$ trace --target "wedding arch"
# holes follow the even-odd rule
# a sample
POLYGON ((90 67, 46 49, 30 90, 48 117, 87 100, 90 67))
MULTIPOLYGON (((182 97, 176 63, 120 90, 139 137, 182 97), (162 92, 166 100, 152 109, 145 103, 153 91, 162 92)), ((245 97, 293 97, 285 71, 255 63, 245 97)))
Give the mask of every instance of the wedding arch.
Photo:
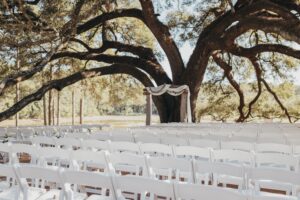
POLYGON ((155 96, 159 96, 165 93, 169 93, 168 94, 173 96, 177 96, 181 95, 180 114, 180 121, 182 122, 191 123, 192 121, 191 111, 190 96, 190 91, 188 86, 186 85, 181 85, 179 86, 177 85, 164 84, 156 87, 146 87, 144 90, 144 95, 146 95, 146 125, 151 125, 152 107, 152 95, 155 96))

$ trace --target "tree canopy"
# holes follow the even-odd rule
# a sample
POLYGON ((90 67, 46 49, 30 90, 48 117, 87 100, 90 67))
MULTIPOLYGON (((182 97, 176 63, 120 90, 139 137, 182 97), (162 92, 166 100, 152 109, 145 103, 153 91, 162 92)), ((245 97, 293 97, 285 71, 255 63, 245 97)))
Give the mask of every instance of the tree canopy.
MULTIPOLYGON (((155 0, 1 0, 0 5, 0 62, 0 98, 4 98, 17 83, 33 80, 35 84, 29 87, 22 99, 11 105, 0 113, 0 121, 11 117, 31 103, 41 99, 49 91, 53 89, 60 90, 84 79, 99 76, 118 74, 126 74, 136 79, 146 87, 164 84, 188 85, 191 93, 193 120, 198 116, 196 108, 197 99, 209 91, 214 92, 219 91, 221 95, 216 95, 215 104, 227 98, 237 98, 237 102, 229 105, 238 111, 236 121, 242 122, 254 117, 253 113, 263 116, 265 114, 257 112, 262 99, 272 98, 279 109, 277 116, 286 116, 290 123, 298 119, 298 112, 290 111, 285 104, 288 94, 283 95, 284 85, 290 83, 292 74, 298 67, 300 56, 300 36, 300 2, 296 0, 180 0, 176 1, 168 0, 163 1, 155 0), (60 74, 53 79, 46 78, 51 69, 60 74), (191 54, 188 59, 183 56, 185 49, 191 48, 191 54), (16 57, 21 58, 17 68, 16 57)), ((179 121, 180 98, 165 95, 153 98, 162 122, 179 121)))

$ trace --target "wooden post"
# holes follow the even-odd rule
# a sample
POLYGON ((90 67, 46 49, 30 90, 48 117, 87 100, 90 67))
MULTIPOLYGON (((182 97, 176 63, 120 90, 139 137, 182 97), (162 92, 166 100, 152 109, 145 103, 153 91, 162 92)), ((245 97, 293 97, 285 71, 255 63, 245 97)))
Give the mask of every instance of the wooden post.
POLYGON ((83 95, 80 100, 80 124, 83 124, 83 100, 84 102, 83 95))
MULTIPOLYGON (((49 91, 48 102, 48 124, 49 126, 52 125, 52 90, 49 91)), ((50 82, 52 79, 52 64, 50 67, 50 82)))
MULTIPOLYGON (((16 84, 16 95, 15 102, 17 103, 20 99, 20 85, 18 81, 16 84)), ((19 52, 19 48, 17 48, 16 64, 17 71, 19 71, 20 67, 19 52)), ((15 126, 18 127, 19 125, 19 112, 17 112, 15 118, 15 126)))
POLYGON ((61 92, 57 91, 57 125, 60 125, 60 93, 61 92))
POLYGON ((72 125, 75 125, 75 93, 73 89, 72 94, 72 125))
POLYGON ((181 95, 180 113, 180 121, 183 122, 188 122, 187 109, 187 105, 188 91, 184 91, 181 95))
POLYGON ((48 96, 48 124, 49 126, 52 125, 52 105, 51 107, 52 103, 52 90, 50 90, 48 96))
POLYGON ((53 89, 52 105, 52 125, 55 125, 55 119, 56 117, 55 116, 56 110, 54 94, 55 94, 53 89))
POLYGON ((146 126, 150 126, 151 125, 152 109, 152 96, 149 92, 144 89, 144 95, 146 95, 146 126))
POLYGON ((47 124, 47 105, 45 94, 43 97, 43 108, 44 122, 45 127, 47 124))

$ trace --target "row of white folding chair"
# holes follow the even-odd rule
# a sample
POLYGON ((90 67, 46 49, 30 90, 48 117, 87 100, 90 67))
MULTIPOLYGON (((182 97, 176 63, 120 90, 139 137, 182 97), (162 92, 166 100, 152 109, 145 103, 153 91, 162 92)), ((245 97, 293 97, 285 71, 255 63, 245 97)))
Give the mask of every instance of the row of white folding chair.
MULTIPOLYGON (((185 188, 186 184, 181 184, 177 186, 176 184, 169 182, 156 180, 143 177, 129 176, 110 176, 106 174, 101 174, 93 172, 77 171, 70 170, 64 171, 60 171, 57 169, 42 168, 29 166, 16 167, 15 173, 20 180, 20 192, 15 192, 12 190, 7 190, 0 193, 0 197, 12 200, 17 200, 21 199, 28 200, 35 199, 40 200, 51 199, 55 200, 56 199, 78 200, 83 199, 102 199, 107 193, 107 188, 109 192, 107 199, 125 199, 123 192, 141 193, 141 199, 145 199, 146 193, 150 195, 150 199, 154 199, 154 197, 167 197, 175 200, 175 196, 179 199, 181 198, 186 199, 190 197, 196 197, 196 193, 198 196, 201 190, 200 195, 210 199, 221 195, 223 199, 228 200, 226 199, 234 200, 233 196, 238 194, 217 188, 211 187, 199 186, 196 188, 189 184, 187 188, 185 188), (100 188, 103 190, 102 196, 98 195, 94 195, 87 198, 87 195, 79 190, 77 185, 81 185, 100 188), (49 182, 56 183, 53 185, 64 185, 61 191, 58 187, 45 190, 44 184, 38 185, 33 184, 27 181, 30 180, 35 183, 35 180, 41 180, 44 182, 49 182), (74 185, 72 190, 70 185, 74 185)), ((3 172, 8 170, 3 170, 3 166, 0 166, 0 171, 1 175, 7 176, 7 174, 3 172)))
MULTIPOLYGON (((220 141, 238 141, 262 143, 268 143, 289 144, 294 142, 289 140, 285 136, 277 137, 272 136, 268 137, 260 137, 258 138, 254 137, 236 136, 238 135, 230 136, 215 135, 207 134, 199 135, 191 133, 186 133, 181 135, 169 134, 162 134, 144 133, 132 134, 129 132, 115 132, 114 137, 100 133, 92 135, 91 136, 92 139, 102 140, 106 140, 110 139, 113 141, 125 141, 149 143, 160 143, 164 144, 183 145, 187 145, 195 143, 200 140, 209 140, 220 141)), ((215 144, 217 149, 218 144, 215 144)), ((82 136, 85 137, 87 136, 82 136)))
POLYGON ((294 154, 299 154, 300 152, 296 151, 298 150, 296 145, 290 145, 274 143, 254 143, 238 141, 222 141, 221 144, 221 149, 235 149, 245 151, 254 151, 260 153, 269 152, 276 153, 291 154, 296 153, 294 154))
MULTIPOLYGON (((182 156, 187 155, 185 156, 191 156, 192 151, 194 157, 196 156, 204 158, 210 158, 210 154, 208 148, 203 148, 188 146, 172 146, 160 144, 152 143, 140 144, 128 142, 111 142, 107 141, 87 140, 82 140, 80 145, 80 141, 75 139, 68 139, 64 138, 58 140, 60 145, 64 146, 73 145, 85 149, 108 150, 112 152, 123 152, 123 151, 136 153, 138 154, 143 153, 141 154, 147 153, 152 155, 157 154, 157 155, 182 156)), ((291 151, 289 145, 273 144, 257 144, 256 146, 258 154, 263 153, 278 153, 290 155, 291 151)), ((227 152, 224 150, 235 150, 246 151, 250 152, 253 147, 252 143, 238 142, 221 142, 223 152, 227 152)), ((299 151, 300 147, 296 146, 294 149, 294 153, 299 156, 299 151)), ((210 146, 210 141, 206 141, 202 140, 204 146, 210 146)), ((289 158, 289 156, 279 155, 278 154, 278 158, 289 158)), ((250 155, 244 158, 246 159, 250 159, 250 155)), ((240 151, 232 151, 233 154, 240 151)), ((295 160, 294 159, 291 155, 291 160, 295 160)), ((238 153, 243 155, 243 152, 238 153)), ((228 154, 228 156, 234 156, 229 154, 228 154)), ((260 156, 259 157, 263 156, 263 154, 260 156)), ((199 147, 200 146, 198 142, 199 147)))
MULTIPOLYGON (((294 170, 298 170, 298 158, 291 155, 277 154, 279 155, 273 153, 280 152, 284 153, 285 152, 280 150, 281 145, 271 144, 260 147, 259 153, 255 154, 250 152, 246 152, 247 149, 241 147, 247 147, 246 144, 238 143, 228 144, 233 148, 229 148, 229 146, 225 146, 224 149, 211 151, 211 150, 207 148, 203 148, 188 146, 172 146, 160 144, 150 143, 143 144, 139 144, 127 142, 107 142, 92 140, 83 140, 81 147, 85 149, 108 150, 112 152, 130 152, 138 154, 142 154, 159 155, 182 157, 189 157, 200 158, 210 160, 212 159, 237 161, 243 163, 253 166, 255 165, 259 166, 269 164, 281 165, 282 162, 286 168, 290 168, 294 170)), ((283 150, 285 146, 283 146, 283 150)))
MULTIPOLYGON (((224 149, 230 149, 246 151, 254 151, 260 153, 275 153, 292 154, 296 154, 296 155, 300 154, 300 145, 290 145, 271 143, 264 143, 254 144, 249 142, 231 141, 225 141, 221 142, 213 140, 199 140, 195 139, 190 141, 190 146, 203 147, 201 148, 224 149)), ((80 146, 83 148, 102 148, 109 151, 109 144, 111 145, 112 151, 116 150, 120 150, 132 147, 132 151, 138 152, 139 148, 138 145, 133 143, 127 142, 113 142, 109 143, 101 141, 93 140, 84 140, 80 142, 75 139, 58 139, 57 142, 59 146, 64 146, 73 145, 78 147, 80 146)), ((172 145, 179 145, 175 140, 179 138, 171 138, 168 142, 164 142, 172 145)), ((44 140, 42 137, 40 140, 45 142, 50 139, 44 140)), ((187 146, 183 142, 180 146, 187 146)), ((165 148, 162 144, 160 148, 165 148)), ((48 142, 48 144, 53 144, 55 143, 48 142)))
POLYGON ((207 186, 209 182, 217 187, 221 183, 223 187, 227 185, 237 185, 240 192, 245 189, 245 191, 253 191, 257 193, 262 189, 268 189, 271 194, 275 190, 285 192, 286 196, 287 195, 299 196, 300 188, 300 173, 280 169, 270 168, 254 168, 241 165, 237 165, 222 163, 216 163, 206 162, 194 160, 193 165, 195 180, 196 183, 200 184, 204 183, 207 186))
MULTIPOLYGON (((175 183, 165 182, 154 180, 149 179, 142 177, 122 176, 118 176, 114 177, 114 181, 117 192, 117 196, 122 198, 122 194, 119 190, 128 192, 126 191, 143 194, 140 196, 144 196, 144 192, 147 191, 151 193, 161 197, 165 197, 168 199, 211 199, 234 200, 291 200, 295 200, 299 198, 293 196, 275 195, 266 195, 262 193, 249 194, 249 195, 230 190, 225 189, 211 186, 205 186, 197 184, 175 183)), ((149 199, 154 199, 151 195, 149 199)))
MULTIPOLYGON (((211 161, 217 162, 222 161, 220 162, 236 163, 245 164, 249 166, 255 166, 259 167, 264 166, 269 166, 274 167, 283 168, 296 171, 299 169, 299 158, 290 155, 267 153, 259 153, 255 154, 250 152, 246 152, 237 150, 214 150, 202 148, 186 146, 173 146, 173 148, 170 146, 159 144, 144 144, 140 146, 142 154, 149 154, 152 156, 170 156, 189 158, 194 158, 211 161)), ((39 149, 33 146, 20 144, 13 147, 15 153, 20 152, 25 152, 33 156, 31 157, 36 159, 36 157, 48 159, 47 161, 53 163, 60 165, 61 163, 57 160, 62 161, 70 159, 70 152, 74 152, 73 154, 79 153, 79 150, 75 151, 68 151, 66 150, 48 147, 44 147, 39 149)), ((132 152, 137 153, 134 148, 126 149, 126 143, 118 143, 113 143, 118 150, 112 152, 132 152), (124 148, 122 148, 122 144, 123 144, 124 148)), ((82 158, 89 156, 88 153, 82 155, 82 158)), ((32 158, 32 163, 36 162, 32 158)), ((140 148, 137 145, 136 148, 140 148)), ((91 156, 93 152, 91 152, 90 155, 91 156)))
MULTIPOLYGON (((291 194, 296 195, 297 190, 297 186, 299 186, 300 175, 297 173, 280 170, 268 169, 249 169, 245 170, 242 166, 226 165, 219 163, 212 163, 195 161, 198 163, 194 165, 195 174, 213 174, 214 179, 213 185, 217 186, 220 183, 227 184, 235 184, 239 185, 244 184, 243 178, 248 177, 249 182, 253 184, 257 195, 261 187, 280 190, 281 191, 286 191, 288 196, 291 194), (250 174, 245 177, 245 171, 250 174)), ((96 183, 100 181, 97 179, 98 175, 85 172, 67 171, 64 177, 67 182, 88 186, 102 187, 106 186, 100 184, 104 182, 96 183), (83 174, 88 174, 89 180, 81 176, 83 174), (91 182, 95 184, 90 185, 91 182)), ((44 178, 51 182, 57 182, 59 175, 53 171, 47 171, 47 168, 43 168, 27 166, 22 166, 19 175, 23 178, 44 178)), ((58 196, 57 190, 48 192, 47 194, 44 194, 45 190, 31 190, 28 188, 28 184, 25 184, 25 190, 30 190, 25 193, 32 196, 39 196, 43 194, 43 198, 40 199, 50 198, 50 196, 58 196)), ((145 187, 146 183, 141 185, 136 181, 136 190, 131 192, 138 192, 140 187, 145 187)), ((136 180, 147 180, 144 178, 132 178, 136 180)), ((109 184, 106 180, 107 187, 108 189, 109 184)), ((37 184, 30 183, 32 185, 37 186, 37 184)), ((201 184, 201 178, 198 184, 201 184)), ((24 180, 19 182, 23 183, 24 185, 24 180)), ((4 167, 0 166, 0 170, 4 167)), ((43 182, 41 186, 45 185, 43 182)), ((6 171, 4 175, 7 175, 6 171)), ((120 178, 125 180, 126 178, 120 178)))
POLYGON ((297 156, 283 154, 271 153, 260 153, 248 152, 237 150, 227 150, 224 149, 220 150, 213 150, 211 159, 215 162, 218 161, 233 163, 238 163, 243 164, 254 167, 269 167, 280 168, 293 171, 298 171, 299 169, 299 157, 297 156))
MULTIPOLYGON (((148 176, 150 175, 158 177, 164 176, 168 179, 172 179, 173 176, 177 180, 183 179, 189 182, 194 182, 194 172, 192 172, 192 169, 197 169, 197 167, 192 167, 190 159, 183 159, 171 157, 146 157, 139 155, 127 153, 118 153, 106 154, 103 152, 92 152, 84 150, 78 150, 76 151, 71 151, 70 159, 79 163, 82 169, 87 169, 87 167, 95 167, 103 169, 104 171, 109 169, 109 167, 111 164, 117 173, 124 172, 139 175, 148 176)), ((240 165, 249 161, 242 157, 246 155, 236 155, 234 156, 230 156, 230 160, 226 160, 226 156, 221 156, 215 159, 213 164, 221 166, 217 174, 221 174, 220 169, 225 166, 228 165, 227 169, 225 168, 225 173, 223 170, 223 176, 231 169, 235 173, 241 173, 241 169, 240 171, 231 164, 236 164, 236 162, 231 162, 237 160, 240 165), (222 164, 218 162, 224 162, 222 164)), ((265 157, 261 158, 260 164, 262 164, 257 166, 261 168, 263 163, 274 162, 278 156, 274 160, 270 161, 264 158, 265 157)), ((203 163, 210 163, 206 161, 201 163, 200 168, 205 168, 203 163)), ((221 182, 225 180, 224 176, 221 181, 221 182)), ((228 154, 232 155, 232 151, 228 154)), ((274 164, 282 164, 281 162, 274 164)), ((285 165, 288 165, 286 161, 285 165)), ((243 182, 238 182, 241 184, 243 182)), ((233 174, 226 174, 231 175, 233 174)))
POLYGON ((14 177, 17 181, 19 186, 12 186, 2 190, 0 193, 0 199, 15 200, 50 200, 48 199, 57 200, 92 200, 101 198, 101 195, 93 195, 89 196, 83 191, 81 191, 79 186, 87 186, 100 188, 103 190, 102 194, 104 197, 107 193, 107 189, 109 190, 108 199, 116 199, 112 181, 112 177, 107 174, 84 171, 65 170, 55 167, 45 167, 25 165, 20 166, 0 165, 0 173, 2 177, 8 177, 6 178, 14 177))

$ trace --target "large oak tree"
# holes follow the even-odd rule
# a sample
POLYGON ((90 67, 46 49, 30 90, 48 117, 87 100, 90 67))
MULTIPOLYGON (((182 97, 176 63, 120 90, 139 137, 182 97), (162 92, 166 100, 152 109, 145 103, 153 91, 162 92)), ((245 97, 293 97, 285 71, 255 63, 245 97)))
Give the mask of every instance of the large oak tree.
MULTIPOLYGON (((79 60, 86 64, 78 70, 70 69, 65 77, 44 83, 41 87, 6 110, 0 113, 0 122, 12 116, 29 104, 42 98, 45 93, 52 89, 60 90, 80 80, 91 77, 115 74, 128 74, 139 80, 145 86, 151 86, 165 84, 188 85, 191 92, 191 103, 194 121, 195 117, 196 101, 208 66, 212 63, 216 64, 224 79, 234 88, 239 99, 238 109, 239 113, 238 122, 242 122, 251 117, 252 107, 259 100, 263 87, 271 94, 291 122, 292 117, 266 78, 267 74, 263 62, 275 55, 281 55, 300 59, 300 51, 294 48, 300 43, 300 3, 296 0, 215 0, 211 1, 203 0, 162 1, 150 0, 75 0, 1 0, 0 5, 0 45, 2 64, 1 69, 0 96, 6 93, 9 88, 20 82, 25 81, 39 75, 51 64, 63 63, 67 66, 70 60, 79 60), (247 101, 243 90, 233 73, 233 62, 235 58, 243 59, 250 63, 255 75, 256 86, 256 95, 247 101), (14 54, 16 49, 23 49, 23 57, 26 58, 20 70, 8 70, 9 60, 14 54), (186 63, 181 54, 178 40, 190 40, 194 48, 189 59, 186 63), (167 74, 165 68, 161 63, 160 55, 165 55, 171 68, 171 78, 167 74), (166 4, 173 12, 168 16, 160 16, 158 10, 164 11, 166 4), (198 11, 194 15, 183 9, 188 5, 198 11), (149 41, 149 34, 154 42, 158 44, 159 48, 149 41), (86 67, 88 62, 93 62, 93 67, 86 67)), ((179 121, 179 98, 164 95, 153 98, 162 122, 179 121)), ((275 70, 281 67, 275 65, 275 70)))

